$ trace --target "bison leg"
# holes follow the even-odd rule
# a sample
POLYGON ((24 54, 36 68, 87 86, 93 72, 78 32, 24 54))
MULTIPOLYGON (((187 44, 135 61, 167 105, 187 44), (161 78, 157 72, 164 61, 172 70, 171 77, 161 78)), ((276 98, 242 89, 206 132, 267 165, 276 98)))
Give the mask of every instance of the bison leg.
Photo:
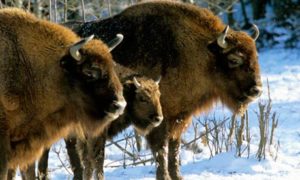
POLYGON ((137 147, 138 152, 140 152, 142 147, 142 141, 141 134, 140 136, 136 130, 134 130, 134 134, 137 146, 137 147))
POLYGON ((38 179, 41 180, 47 180, 48 178, 48 162, 49 150, 51 149, 45 149, 42 156, 39 161, 38 164, 38 179))
POLYGON ((35 180, 35 163, 33 163, 25 170, 21 170, 21 172, 22 180, 35 180))
POLYGON ((15 180, 16 178, 16 170, 14 169, 9 169, 8 171, 7 180, 15 180))
POLYGON ((103 180, 104 180, 104 174, 103 169, 105 157, 105 150, 106 136, 104 135, 102 135, 98 137, 96 142, 94 144, 93 142, 93 147, 90 147, 93 154, 93 160, 95 160, 94 167, 96 175, 96 178, 94 179, 103 180))
POLYGON ((82 178, 83 170, 79 156, 79 155, 76 149, 76 145, 77 139, 75 138, 68 138, 70 139, 65 139, 66 146, 68 155, 69 156, 70 162, 74 175, 73 179, 76 180, 81 180, 82 178))
POLYGON ((8 159, 10 148, 10 142, 9 138, 8 131, 7 119, 6 119, 1 107, 0 112, 0 151, 1 149, 0 158, 0 180, 4 180, 7 179, 8 167, 8 159))
POLYGON ((167 152, 168 138, 167 129, 165 121, 163 121, 161 125, 158 127, 152 130, 146 137, 151 149, 156 162, 157 169, 156 174, 156 179, 161 180, 171 180, 170 176, 168 172, 167 156, 167 152))
POLYGON ((170 137, 169 141, 168 162, 169 162, 168 167, 169 173, 172 179, 173 180, 180 180, 184 179, 180 176, 180 165, 179 160, 180 142, 180 138, 175 139, 171 139, 170 137))
POLYGON ((77 142, 76 147, 80 157, 80 159, 83 165, 83 178, 84 180, 88 180, 92 179, 93 171, 93 170, 90 157, 88 150, 88 145, 87 141, 84 141, 77 139, 77 142))

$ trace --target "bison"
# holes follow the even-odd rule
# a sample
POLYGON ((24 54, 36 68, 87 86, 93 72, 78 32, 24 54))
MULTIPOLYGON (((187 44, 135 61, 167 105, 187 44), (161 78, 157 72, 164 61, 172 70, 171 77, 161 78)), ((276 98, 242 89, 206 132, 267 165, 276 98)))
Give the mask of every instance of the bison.
POLYGON ((83 179, 92 179, 93 170, 95 170, 96 179, 104 179, 103 174, 103 168, 105 147, 105 143, 107 138, 111 139, 115 136, 120 132, 132 124, 133 126, 140 134, 145 135, 162 122, 163 118, 162 111, 159 99, 160 99, 160 95, 158 83, 150 79, 143 77, 137 77, 137 79, 134 78, 133 81, 126 81, 123 83, 124 89, 124 95, 125 99, 128 103, 123 115, 122 115, 115 121, 113 121, 102 135, 96 138, 88 138, 87 141, 78 141, 77 145, 77 149, 80 155, 82 163, 84 168, 83 179))
POLYGON ((242 113, 246 108, 248 104, 261 94, 262 86, 255 42, 259 33, 257 28, 252 36, 240 31, 234 31, 224 24, 220 19, 207 9, 188 4, 168 2, 151 2, 135 5, 126 9, 121 13, 107 19, 82 24, 78 29, 78 34, 82 36, 94 34, 99 38, 106 41, 116 33, 122 33, 125 37, 123 43, 115 49, 112 53, 117 62, 138 72, 153 77, 161 73, 163 77, 160 87, 162 96, 161 100, 165 121, 158 127, 154 129, 146 136, 157 162, 157 179, 182 179, 179 170, 179 157, 180 136, 191 122, 193 114, 209 110, 215 102, 220 101, 228 107, 235 113, 242 113))
POLYGON ((244 32, 234 30, 225 25, 220 19, 207 9, 188 4, 171 2, 149 2, 135 5, 110 18, 81 24, 77 29, 80 36, 85 36, 93 34, 104 41, 111 39, 116 32, 124 34, 124 41, 112 52, 115 61, 140 73, 154 78, 161 74, 163 79, 160 83, 161 101, 164 116, 164 120, 159 127, 153 129, 146 137, 157 163, 156 179, 182 179, 179 169, 179 151, 181 135, 192 121, 192 115, 202 113, 210 109, 219 100, 235 113, 242 113, 246 108, 248 104, 261 94, 262 85, 255 42, 259 33, 258 29, 250 36, 244 32))
POLYGON ((121 115, 125 107, 126 103, 122 94, 123 89, 114 69, 114 64, 110 52, 120 41, 121 35, 112 41, 110 48, 99 40, 92 40, 93 36, 81 39, 72 31, 62 26, 37 18, 33 15, 17 8, 0 9, 0 137, 0 179, 6 179, 8 168, 13 169, 17 167, 24 168, 30 163, 39 158, 45 147, 48 147, 60 138, 65 136, 76 129, 79 134, 87 133, 92 136, 98 134, 112 121, 121 115))

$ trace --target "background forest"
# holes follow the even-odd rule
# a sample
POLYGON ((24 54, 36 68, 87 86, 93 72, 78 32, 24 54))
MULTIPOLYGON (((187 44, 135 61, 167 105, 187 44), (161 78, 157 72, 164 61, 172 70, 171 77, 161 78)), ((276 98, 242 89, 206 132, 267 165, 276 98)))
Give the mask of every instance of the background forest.
MULTIPOLYGON (((278 44, 284 38, 283 46, 289 48, 295 47, 300 37, 300 0, 182 0, 183 2, 196 4, 197 5, 208 8, 218 15, 233 28, 246 30, 251 27, 250 23, 254 23, 258 25, 261 33, 259 40, 258 47, 271 47, 278 44)), ((121 11, 125 8, 136 3, 146 1, 148 0, 30 0, 1 0, 0 7, 14 6, 26 9, 34 13, 39 17, 55 22, 62 23, 69 21, 89 21, 110 16, 115 14, 121 11)))

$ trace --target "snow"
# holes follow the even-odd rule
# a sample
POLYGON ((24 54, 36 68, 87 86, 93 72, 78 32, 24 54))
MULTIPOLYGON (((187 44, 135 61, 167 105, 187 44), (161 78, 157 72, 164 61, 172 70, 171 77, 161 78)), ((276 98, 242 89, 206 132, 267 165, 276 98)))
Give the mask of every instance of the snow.
MULTIPOLYGON (((235 153, 235 148, 228 152, 222 152, 210 158, 210 152, 207 146, 204 146, 199 140, 198 143, 203 152, 199 153, 195 153, 190 150, 183 148, 180 154, 181 162, 181 172, 185 180, 197 180, 201 179, 216 180, 246 180, 250 179, 263 180, 297 179, 300 175, 300 74, 300 51, 297 49, 265 49, 258 53, 264 87, 262 96, 249 106, 249 114, 251 135, 250 154, 248 159, 247 153, 243 153, 241 157, 237 157, 235 153), (267 89, 267 81, 269 81, 270 90, 272 102, 272 112, 276 112, 279 118, 279 124, 275 131, 275 142, 280 142, 276 160, 268 152, 265 159, 258 161, 256 154, 259 142, 259 130, 257 117, 255 112, 258 112, 258 101, 266 102, 268 98, 267 89)), ((115 168, 105 167, 105 178, 108 180, 122 180, 126 179, 137 180, 151 180, 155 179, 155 164, 149 162, 144 165, 122 167, 122 166, 115 168)), ((61 162, 54 151, 60 151, 61 160, 67 166, 68 171, 72 172, 69 166, 63 140, 54 145, 51 151, 49 161, 50 177, 55 180, 66 179, 72 179, 72 175, 63 167, 61 162)), ((114 146, 109 146, 106 150, 106 156, 105 165, 122 165, 123 161, 115 162, 117 160, 122 160, 124 155, 119 149, 114 146)), ((208 116, 212 115, 218 117, 231 116, 230 112, 225 108, 221 106, 217 106, 208 116)), ((186 140, 194 137, 192 125, 183 136, 186 140)), ((140 154, 142 159, 147 159, 151 157, 149 150, 143 150, 140 154)), ((276 152, 275 146, 270 146, 273 156, 276 152)), ((130 135, 130 128, 125 134, 130 135)), ((126 160, 127 165, 133 162, 126 160)), ((120 136, 115 139, 121 139, 124 137, 120 136)), ((21 179, 19 174, 17 179, 21 179)), ((198 128, 202 130, 203 126, 198 128)))

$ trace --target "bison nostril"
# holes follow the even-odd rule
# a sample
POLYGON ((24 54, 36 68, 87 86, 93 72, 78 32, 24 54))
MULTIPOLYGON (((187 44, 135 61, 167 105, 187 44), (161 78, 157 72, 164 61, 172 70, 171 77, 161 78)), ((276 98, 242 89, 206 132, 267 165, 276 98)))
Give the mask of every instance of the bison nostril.
POLYGON ((163 120, 163 116, 157 115, 150 115, 150 119, 151 119, 156 122, 159 122, 163 120))
POLYGON ((159 122, 163 120, 163 117, 161 116, 156 116, 155 119, 155 121, 159 122))
POLYGON ((260 96, 262 92, 262 91, 261 87, 256 86, 254 87, 253 87, 249 90, 248 95, 253 96, 260 96))
POLYGON ((126 101, 114 101, 111 105, 109 110, 111 111, 109 112, 116 112, 120 114, 122 114, 126 106, 126 101))
POLYGON ((118 104, 115 103, 111 106, 113 106, 113 109, 117 110, 121 108, 122 107, 118 104))

